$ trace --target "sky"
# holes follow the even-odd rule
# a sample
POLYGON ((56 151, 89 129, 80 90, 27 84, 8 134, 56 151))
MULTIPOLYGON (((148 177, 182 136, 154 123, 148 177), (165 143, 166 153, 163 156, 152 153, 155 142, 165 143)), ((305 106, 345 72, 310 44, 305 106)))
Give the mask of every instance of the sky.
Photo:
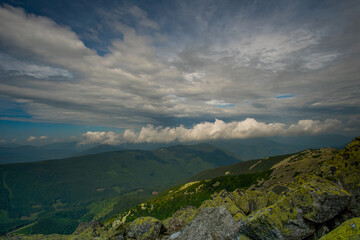
POLYGON ((303 0, 296 1, 216 0, 109 1, 71 0, 56 1, 34 0, 0 0, 0 143, 12 143, 41 144, 62 141, 79 141, 84 144, 91 143, 119 144, 125 142, 139 143, 146 142, 182 142, 255 137, 336 134, 355 136, 360 135, 360 28, 360 2, 356 0, 339 1, 303 0))

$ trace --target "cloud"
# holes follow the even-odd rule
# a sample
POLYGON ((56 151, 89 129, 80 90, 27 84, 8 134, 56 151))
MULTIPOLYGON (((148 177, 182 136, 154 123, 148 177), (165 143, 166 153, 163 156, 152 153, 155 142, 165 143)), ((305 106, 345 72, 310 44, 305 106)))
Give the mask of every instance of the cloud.
POLYGON ((40 79, 51 77, 60 77, 71 78, 73 77, 71 73, 65 69, 41 65, 34 64, 21 61, 18 60, 8 55, 0 53, 0 68, 1 68, 6 71, 10 71, 11 76, 12 75, 26 75, 32 77, 34 77, 40 79))
POLYGON ((33 141, 37 139, 36 137, 32 136, 31 136, 26 140, 30 142, 31 141, 33 141))
POLYGON ((80 143, 84 144, 93 143, 112 144, 115 145, 119 143, 119 137, 120 135, 113 132, 112 131, 108 132, 93 132, 89 131, 83 134, 84 140, 80 143))
POLYGON ((342 123, 338 120, 334 119, 328 119, 323 122, 311 120, 300 120, 297 124, 293 124, 287 129, 287 133, 291 135, 302 134, 318 134, 326 132, 333 131, 342 127, 342 123))
MULTIPOLYGON (((162 5, 147 9, 136 6, 108 6, 112 10, 100 9, 97 16, 100 20, 96 29, 101 41, 107 42, 105 55, 99 55, 84 36, 75 31, 83 23, 72 20, 78 25, 68 26, 56 22, 50 18, 28 13, 22 9, 4 5, 0 7, 0 56, 2 60, 0 66, 0 96, 15 102, 22 102, 20 108, 31 116, 27 121, 79 124, 113 127, 124 129, 138 129, 149 124, 162 127, 145 127, 143 132, 126 130, 126 139, 136 141, 161 141, 146 135, 157 132, 166 136, 172 135, 167 132, 182 131, 189 137, 190 124, 202 122, 217 118, 232 121, 249 116, 256 118, 258 123, 269 120, 290 126, 293 121, 301 119, 338 119, 347 124, 349 117, 359 118, 360 100, 358 93, 360 89, 358 58, 360 37, 356 30, 357 9, 348 7, 339 2, 327 8, 311 8, 309 2, 270 4, 264 9, 260 0, 247 5, 240 1, 182 1, 173 3, 176 7, 172 9, 162 5), (287 98, 297 95, 288 101, 280 101, 276 98, 287 98), (159 40, 157 33, 168 40, 159 40), (291 93, 291 95, 276 95, 279 93, 291 93), (337 13, 337 19, 330 13, 337 13), (102 27, 110 30, 102 32, 102 27)), ((104 132, 100 141, 117 142, 125 139, 104 132)), ((297 123, 291 131, 300 131, 297 123)), ((180 141, 181 137, 176 134, 175 141, 180 141)))
POLYGON ((145 27, 148 27, 157 30, 159 29, 159 25, 158 24, 147 17, 147 13, 143 10, 136 6, 132 6, 129 10, 129 13, 133 15, 135 17, 139 19, 139 24, 145 27))
POLYGON ((221 108, 233 107, 236 106, 235 104, 231 103, 227 103, 223 100, 219 100, 214 99, 207 101, 204 102, 209 105, 213 105, 217 106, 221 108))
POLYGON ((39 137, 31 136, 26 140, 29 142, 37 140, 43 140, 47 139, 47 136, 41 136, 39 137))
POLYGON ((292 124, 288 127, 283 123, 270 123, 260 122, 252 118, 248 118, 242 121, 236 121, 227 123, 221 120, 216 119, 215 122, 203 122, 195 125, 191 128, 185 128, 184 126, 172 127, 155 127, 151 125, 144 127, 138 132, 127 129, 123 133, 107 132, 87 132, 83 134, 81 144, 96 143, 110 144, 114 145, 124 143, 160 143, 181 142, 204 141, 223 139, 229 139, 261 137, 270 136, 283 136, 305 134, 317 134, 334 131, 342 126, 341 122, 335 119, 328 119, 323 122, 316 120, 300 120, 297 124, 292 124))
POLYGON ((41 58, 56 64, 68 65, 67 60, 72 59, 75 61, 82 57, 93 55, 93 51, 85 47, 82 41, 79 40, 78 36, 67 27, 57 25, 56 23, 48 18, 25 13, 22 9, 12 7, 8 5, 4 5, 4 7, 0 7, 0 41, 6 46, 10 48, 14 51, 25 50, 29 53, 33 53, 35 57, 41 58))
POLYGON ((184 79, 185 79, 190 82, 193 82, 198 80, 204 77, 205 77, 205 73, 203 72, 195 72, 191 73, 184 73, 183 75, 184 79))
POLYGON ((304 68, 308 69, 309 70, 317 70, 322 68, 328 65, 341 55, 342 54, 334 53, 314 53, 312 54, 304 57, 304 68))

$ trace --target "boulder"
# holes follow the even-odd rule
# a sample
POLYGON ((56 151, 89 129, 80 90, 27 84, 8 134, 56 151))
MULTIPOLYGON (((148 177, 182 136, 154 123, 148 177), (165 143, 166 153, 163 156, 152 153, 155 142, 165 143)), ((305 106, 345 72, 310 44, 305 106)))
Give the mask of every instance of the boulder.
POLYGON ((290 189, 292 189, 273 205, 255 212, 241 222, 241 231, 247 235, 255 239, 303 239, 310 236, 316 232, 316 224, 325 222, 333 218, 345 209, 349 203, 351 195, 330 181, 314 176, 299 176, 290 189))
POLYGON ((235 220, 237 221, 244 217, 245 217, 245 213, 241 210, 237 204, 239 201, 238 202, 238 197, 233 193, 229 193, 225 190, 223 190, 219 193, 214 195, 212 200, 208 200, 203 203, 200 207, 200 209, 203 209, 213 207, 221 207, 219 206, 225 207, 235 220))
POLYGON ((127 238, 131 239, 144 240, 152 240, 160 238, 160 234, 165 232, 166 230, 162 222, 152 217, 141 217, 136 219, 135 219, 126 230, 126 234, 127 238))
POLYGON ((322 240, 335 240, 333 239, 342 240, 356 240, 360 239, 360 218, 355 218, 348 220, 343 223, 338 227, 332 231, 321 238, 319 239, 322 240))
POLYGON ((314 175, 304 175, 298 177, 292 185, 295 189, 288 197, 292 201, 294 206, 302 210, 304 218, 312 222, 318 223, 322 223, 329 220, 333 218, 346 208, 350 204, 351 198, 351 194, 332 182, 314 175))
POLYGON ((251 191, 247 190, 246 191, 238 189, 230 193, 237 205, 246 215, 248 215, 255 211, 259 210, 259 209, 267 207, 275 203, 278 199, 278 195, 272 191, 268 191, 262 190, 260 189, 251 191))
POLYGON ((254 240, 249 237, 243 234, 238 234, 238 236, 237 234, 233 240, 254 240))
POLYGON ((192 206, 187 206, 177 211, 169 218, 163 221, 164 224, 169 233, 173 233, 179 231, 193 219, 199 212, 199 210, 192 206))
POLYGON ((180 233, 176 233, 171 236, 170 239, 177 240, 186 240, 190 239, 195 240, 230 240, 234 239, 236 235, 239 231, 239 224, 235 221, 231 215, 226 209, 225 207, 221 207, 217 208, 206 208, 201 211, 180 233))
POLYGON ((84 222, 79 224, 79 225, 75 231, 74 231, 73 235, 79 235, 91 237, 99 237, 104 230, 105 230, 103 225, 99 222, 95 220, 92 221, 87 223, 84 222))

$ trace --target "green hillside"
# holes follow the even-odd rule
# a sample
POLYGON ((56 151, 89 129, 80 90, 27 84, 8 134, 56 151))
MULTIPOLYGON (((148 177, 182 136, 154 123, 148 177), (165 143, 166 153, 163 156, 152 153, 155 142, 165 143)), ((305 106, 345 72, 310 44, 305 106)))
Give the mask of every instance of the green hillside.
MULTIPOLYGON (((218 167, 198 174, 195 178, 202 179, 185 183, 171 188, 148 200, 122 211, 115 208, 100 218, 101 222, 95 221, 81 223, 72 235, 20 235, 32 233, 32 230, 43 226, 39 223, 22 229, 1 239, 49 239, 86 240, 94 239, 105 240, 114 239, 163 240, 168 239, 177 240, 196 239, 200 240, 207 239, 262 239, 266 240, 279 239, 297 239, 301 240, 332 239, 359 239, 360 195, 360 137, 355 139, 342 150, 332 148, 312 149, 293 154, 254 160, 223 167, 218 167), (211 178, 212 174, 217 177, 211 178)), ((108 206, 104 201, 104 206, 98 203, 93 203, 100 209, 108 206)), ((59 216, 57 225, 61 226, 64 219, 59 216)))
POLYGON ((309 150, 298 153, 276 156, 235 163, 231 165, 223 166, 205 170, 188 179, 186 184, 173 187, 163 192, 158 196, 143 203, 137 205, 116 216, 119 220, 124 218, 124 223, 130 222, 139 217, 148 216, 154 217, 160 220, 164 220, 180 209, 189 206, 198 207, 205 201, 211 199, 212 195, 223 190, 230 191, 237 189, 246 189, 252 186, 256 187, 258 183, 271 180, 273 170, 272 167, 285 159, 303 156, 307 151, 316 152, 319 150, 309 150))
POLYGON ((159 196, 138 205, 137 205, 117 216, 117 218, 124 219, 124 223, 131 222, 139 217, 148 216, 154 217, 160 220, 164 220, 172 216, 173 213, 185 207, 190 206, 199 207, 205 200, 209 200, 214 193, 222 190, 233 191, 239 188, 244 189, 257 184, 257 182, 266 180, 271 176, 271 171, 266 171, 250 174, 243 174, 232 176, 224 176, 206 180, 190 182, 184 185, 174 187, 164 192, 159 196))
POLYGON ((99 218, 103 217, 114 208, 119 211, 129 207, 150 197, 152 192, 158 192, 205 169, 234 163, 240 160, 236 157, 208 144, 200 144, 189 146, 177 146, 150 151, 128 150, 104 153, 58 160, 45 161, 30 163, 0 165, 0 232, 4 233, 35 221, 38 221, 32 228, 31 233, 71 233, 76 227, 79 220, 90 220, 94 217, 99 218), (40 224, 44 227, 39 228, 36 224, 40 224))
POLYGON ((209 179, 221 176, 232 175, 246 174, 251 173, 255 173, 263 171, 267 171, 275 164, 291 156, 296 154, 287 154, 285 155, 275 156, 269 157, 262 159, 257 159, 236 163, 232 165, 225 166, 221 166, 216 168, 210 169, 205 170, 197 174, 189 179, 191 181, 195 181, 209 179))
MULTIPOLYGON (((320 239, 359 239, 360 195, 360 138, 356 138, 341 151, 332 148, 316 149, 311 149, 294 154, 256 160, 213 169, 205 172, 207 176, 214 175, 221 175, 214 178, 189 182, 169 189, 151 199, 126 210, 110 219, 101 223, 95 221, 80 224, 76 231, 70 236, 51 235, 47 236, 41 235, 31 236, 27 239, 95 239, 103 240, 114 239, 163 240, 168 239, 177 240, 196 239, 200 240, 207 239, 262 239, 266 240, 283 239, 315 240, 320 239), (253 173, 241 174, 236 174, 243 171, 253 173), (224 173, 225 169, 234 173, 224 173)), ((25 236, 16 234, 6 236, 13 240, 25 236)), ((197 176, 205 177, 204 172, 197 176)))

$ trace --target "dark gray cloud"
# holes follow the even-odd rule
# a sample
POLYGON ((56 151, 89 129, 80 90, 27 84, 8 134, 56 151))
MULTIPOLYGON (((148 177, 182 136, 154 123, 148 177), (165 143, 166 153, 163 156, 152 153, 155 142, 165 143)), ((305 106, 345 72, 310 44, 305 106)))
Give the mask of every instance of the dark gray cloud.
POLYGON ((84 124, 136 129, 147 124, 164 127, 185 124, 190 127, 195 124, 217 118, 237 122, 248 117, 255 117, 258 121, 277 122, 289 126, 303 119, 319 120, 324 122, 328 119, 338 119, 348 131, 360 131, 355 122, 359 115, 360 70, 358 66, 360 50, 360 35, 356 24, 359 20, 360 5, 357 1, 230 1, 175 1, 171 3, 160 2, 157 9, 153 7, 147 9, 131 4, 117 5, 110 12, 99 7, 96 11, 99 26, 90 26, 92 38, 101 40, 101 28, 112 29, 111 39, 105 55, 98 55, 99 49, 91 49, 83 43, 84 34, 80 35, 69 26, 62 25, 47 17, 27 13, 26 10, 6 5, 0 6, 0 95, 21 104, 26 112, 32 115, 32 121, 84 124))

